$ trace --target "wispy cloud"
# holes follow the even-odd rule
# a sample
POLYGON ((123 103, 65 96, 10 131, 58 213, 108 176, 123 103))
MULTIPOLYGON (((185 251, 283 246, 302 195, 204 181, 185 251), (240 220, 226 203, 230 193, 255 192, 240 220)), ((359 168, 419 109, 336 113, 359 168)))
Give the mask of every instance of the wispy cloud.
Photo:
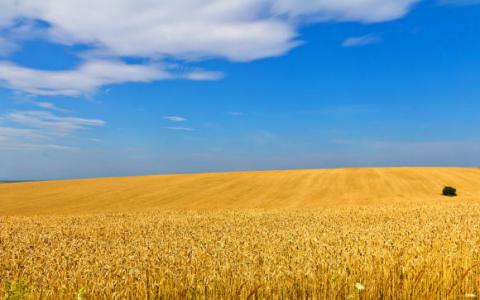
POLYGON ((164 116, 163 118, 170 121, 177 122, 182 122, 186 121, 186 118, 179 116, 164 116))
POLYGON ((0 127, 0 150, 21 150, 44 149, 65 149, 70 148, 67 146, 59 145, 52 143, 51 138, 48 133, 45 133, 40 130, 36 129, 32 129, 9 127, 0 127))
POLYGON ((50 102, 39 102, 33 101, 32 104, 40 108, 46 109, 63 113, 65 113, 70 112, 66 109, 61 108, 50 102))
POLYGON ((370 34, 366 35, 357 37, 350 37, 346 39, 342 42, 342 46, 345 47, 351 47, 364 46, 374 44, 381 42, 381 38, 379 36, 370 34))
POLYGON ((210 81, 219 80, 223 78, 224 77, 224 73, 223 72, 213 71, 199 70, 195 70, 184 74, 180 76, 181 78, 196 81, 210 81))
POLYGON ((10 127, 0 127, 0 139, 5 141, 6 140, 13 138, 22 137, 28 139, 45 139, 47 136, 43 134, 37 130, 33 129, 16 128, 10 127))
POLYGON ((184 131, 194 131, 194 129, 189 127, 175 126, 171 127, 167 127, 167 129, 171 130, 184 131))
POLYGON ((164 79, 172 77, 168 73, 159 69, 154 66, 132 65, 117 61, 90 61, 74 70, 60 71, 50 71, 36 70, 20 66, 6 62, 0 62, 0 81, 3 81, 5 86, 17 90, 32 94, 38 95, 59 96, 79 96, 83 94, 91 93, 101 86, 109 84, 115 84, 127 82, 146 82, 158 79, 164 79))
POLYGON ((238 117, 243 115, 243 113, 241 112, 227 112, 227 114, 234 117, 238 117))
POLYGON ((104 126, 105 122, 101 120, 80 118, 67 116, 59 116, 47 111, 17 111, 6 114, 2 117, 4 121, 11 123, 13 125, 0 127, 0 149, 73 149, 71 146, 58 144, 62 139, 73 135, 75 131, 96 127, 104 126))
POLYGON ((10 54, 16 50, 19 47, 17 43, 16 43, 11 40, 9 40, 0 36, 0 57, 2 56, 6 56, 10 54))
POLYGON ((63 134, 68 134, 74 131, 84 129, 90 127, 96 127, 105 125, 105 121, 94 119, 88 119, 64 116, 58 116, 46 111, 22 111, 20 112, 13 112, 6 115, 6 119, 23 126, 31 127, 46 130, 52 133, 63 134))
POLYGON ((106 85, 126 83, 127 82, 148 82, 159 80, 182 78, 197 80, 213 80, 216 74, 209 78, 207 70, 203 72, 203 77, 199 76, 203 71, 197 70, 178 70, 165 65, 155 64, 128 64, 118 60, 90 60, 74 70, 56 71, 37 70, 6 62, 0 62, 0 83, 9 88, 27 93, 36 95, 55 96, 78 96, 87 95, 95 92, 99 88, 106 85), (190 73, 194 78, 190 79, 190 73))

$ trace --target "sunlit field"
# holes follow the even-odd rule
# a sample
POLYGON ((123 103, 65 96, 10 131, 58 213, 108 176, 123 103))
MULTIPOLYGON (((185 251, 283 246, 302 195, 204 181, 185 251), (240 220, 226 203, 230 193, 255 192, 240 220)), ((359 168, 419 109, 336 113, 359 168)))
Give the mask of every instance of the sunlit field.
MULTIPOLYGON (((303 200, 311 194, 316 181, 303 184, 290 196, 299 198, 296 203, 307 203, 288 208, 285 201, 278 207, 257 207, 204 208, 195 201, 195 208, 165 208, 160 206, 141 211, 119 211, 119 206, 102 206, 106 212, 67 211, 60 192, 50 206, 39 207, 41 215, 33 216, 31 207, 35 205, 35 192, 42 193, 45 183, 4 184, 1 188, 1 204, 7 203, 0 219, 0 294, 8 298, 21 294, 26 299, 153 299, 157 298, 212 299, 456 299, 479 297, 480 290, 480 202, 476 196, 480 188, 479 169, 424 169, 413 170, 408 178, 408 169, 391 169, 387 174, 403 173, 400 189, 389 176, 379 176, 368 183, 373 187, 360 193, 355 182, 343 182, 344 189, 362 195, 359 202, 347 201, 346 192, 340 194, 339 205, 334 205, 334 199, 318 201, 319 206, 303 200), (460 187, 458 198, 441 197, 438 187, 430 197, 424 195, 430 186, 447 179, 460 187), (31 192, 28 203, 19 202, 14 214, 12 201, 3 198, 22 186, 29 187, 31 192), (388 204, 388 195, 379 197, 383 188, 385 193, 398 189, 388 204), (436 175, 422 184, 417 178, 428 178, 430 173, 436 175), (368 201, 368 190, 374 191, 375 197, 368 201), (416 192, 425 198, 410 196, 416 192)), ((376 170, 353 170, 352 177, 376 170)), ((270 172, 258 172, 250 176, 257 179, 270 172)), ((265 199, 262 189, 257 187, 258 199, 265 199)), ((229 183, 218 181, 228 191, 229 183)), ((265 189, 273 191, 274 187, 267 184, 265 189)), ((291 171, 306 175, 309 171, 291 171)), ((78 207, 82 207, 82 198, 78 198, 78 207)), ((74 181, 72 185, 90 181, 74 181)), ((220 204, 221 195, 214 202, 220 204)), ((342 190, 340 184, 333 189, 342 190)), ((278 194, 287 193, 279 189, 278 194)), ((161 186, 161 176, 157 180, 161 186)))

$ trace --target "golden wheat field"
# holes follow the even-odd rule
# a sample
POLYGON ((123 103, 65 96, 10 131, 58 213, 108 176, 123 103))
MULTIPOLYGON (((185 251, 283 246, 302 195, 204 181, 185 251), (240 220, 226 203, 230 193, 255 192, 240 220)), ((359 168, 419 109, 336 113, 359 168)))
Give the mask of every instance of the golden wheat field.
POLYGON ((480 170, 455 168, 387 168, 383 169, 352 169, 280 171, 154 176, 23 183, 0 184, 0 294, 9 299, 86 299, 427 299, 464 299, 480 297, 480 170), (446 184, 458 188, 459 196, 454 198, 441 197, 441 190, 446 184))
POLYGON ((449 184, 460 190, 458 200, 480 200, 480 169, 456 168, 359 168, 357 169, 335 169, 218 173, 179 175, 166 175, 131 177, 22 183, 0 184, 0 215, 41 215, 64 214, 83 214, 113 212, 142 212, 154 209, 237 209, 264 208, 268 209, 289 208, 322 208, 355 205, 374 205, 411 202, 416 203, 423 203, 428 200, 440 200, 442 187, 449 184))

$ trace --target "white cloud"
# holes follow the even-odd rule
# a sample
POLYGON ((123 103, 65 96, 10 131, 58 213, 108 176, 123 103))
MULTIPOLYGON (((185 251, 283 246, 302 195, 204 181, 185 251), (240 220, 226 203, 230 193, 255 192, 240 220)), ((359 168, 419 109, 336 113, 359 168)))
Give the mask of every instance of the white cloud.
POLYGON ((23 111, 19 112, 14 112, 7 114, 5 118, 10 121, 24 126, 46 130, 47 130, 53 133, 63 134, 67 134, 77 130, 84 129, 88 127, 96 127, 105 125, 105 122, 101 120, 78 118, 76 117, 60 116, 55 115, 50 112, 42 111, 23 111))
POLYGON ((15 128, 5 127, 0 127, 0 139, 3 140, 7 140, 11 138, 24 137, 24 138, 33 139, 42 139, 46 138, 46 136, 36 130, 32 129, 15 128))
POLYGON ((326 21, 330 20, 341 21, 356 21, 368 23, 388 21, 401 17, 407 13, 411 6, 418 2, 417 0, 346 0, 342 1, 336 0, 278 0, 272 1, 274 9, 279 13, 284 13, 293 16, 306 16, 312 18, 317 21, 326 21))
POLYGON ((173 127, 168 127, 166 128, 170 130, 185 131, 193 131, 194 129, 189 127, 175 126, 173 127))
POLYGON ((205 81, 218 80, 223 78, 224 74, 221 72, 217 72, 201 70, 193 70, 195 71, 188 72, 182 75, 181 74, 181 78, 195 81, 205 81))
POLYGON ((32 102, 32 104, 36 106, 41 108, 50 110, 64 113, 68 112, 68 110, 61 108, 50 102, 32 102))
POLYGON ((13 89, 33 94, 42 95, 50 95, 79 96, 86 93, 92 93, 99 87, 104 85, 128 82, 146 82, 158 79, 164 79, 171 78, 172 75, 156 66, 150 65, 131 65, 117 61, 102 61, 98 60, 88 62, 74 70, 60 71, 47 71, 35 70, 19 66, 6 62, 0 62, 0 81, 4 81, 6 86, 13 89))
POLYGON ((362 36, 356 37, 351 37, 346 39, 342 42, 342 46, 345 47, 349 47, 362 46, 374 44, 378 43, 382 40, 379 36, 373 35, 366 35, 362 36))
POLYGON ((174 60, 180 63, 213 58, 219 58, 241 62, 282 55, 302 42, 298 38, 298 27, 307 22, 337 21, 378 22, 388 21, 404 16, 418 0, 204 0, 165 0, 161 1, 141 0, 67 0, 2 0, 0 4, 0 29, 11 30, 22 27, 14 22, 21 20, 29 25, 24 27, 22 32, 65 45, 88 45, 88 52, 77 53, 86 61, 75 70, 51 71, 34 70, 4 62, 0 64, 0 79, 9 88, 33 94, 50 95, 77 96, 94 91, 104 85, 128 82, 141 82, 174 78, 194 80, 219 80, 224 74, 203 70, 194 70, 187 72, 174 72, 167 67, 150 63, 152 61, 174 60), (130 65, 120 61, 126 57, 139 58, 149 63, 130 65), (38 21, 44 22, 40 34, 34 30, 38 21))
POLYGON ((63 147, 60 145, 56 145, 49 142, 50 138, 48 134, 43 133, 37 129, 26 128, 4 127, 0 127, 0 150, 9 150, 32 149, 41 149, 48 148, 63 147))
POLYGON ((9 113, 3 116, 2 120, 15 124, 9 127, 0 127, 0 149, 41 149, 45 148, 56 149, 71 149, 72 147, 52 143, 52 141, 58 142, 62 139, 73 135, 75 131, 96 127, 104 126, 105 122, 101 120, 80 118, 67 116, 59 116, 47 111, 19 111, 9 113))
POLYGON ((179 78, 186 78, 198 80, 210 80, 220 77, 219 73, 199 70, 190 71, 188 70, 176 70, 165 65, 155 64, 127 64, 118 60, 114 61, 110 60, 90 60, 76 69, 63 71, 52 71, 36 70, 19 66, 8 62, 0 62, 0 82, 3 81, 5 86, 12 89, 36 95, 55 96, 79 96, 93 93, 102 86, 113 84, 119 84, 129 82, 150 82, 155 80, 179 78))
POLYGON ((163 118, 167 120, 177 122, 181 122, 186 121, 186 118, 179 116, 164 116, 163 118))
POLYGON ((42 20, 52 25, 48 31, 50 39, 65 44, 81 43, 95 45, 97 49, 111 55, 118 56, 158 57, 169 56, 182 59, 195 59, 215 56, 240 61, 273 56, 282 54, 294 45, 290 42, 295 36, 295 31, 286 21, 271 16, 262 16, 270 1, 244 0, 173 0, 157 1, 143 0, 139 1, 119 0, 102 1, 90 0, 72 0, 68 1, 52 0, 39 1, 33 0, 17 0, 3 5, 15 12, 14 17, 23 17, 42 20))
POLYGON ((45 21, 51 26, 48 31, 50 38, 64 44, 81 43, 95 45, 97 49, 119 56, 130 56, 153 57, 170 56, 178 58, 223 57, 232 60, 243 61, 279 55, 298 44, 296 40, 296 23, 304 18, 313 18, 319 21, 331 20, 342 21, 376 22, 387 21, 403 16, 417 0, 220 0, 166 0, 162 1, 140 0, 133 2, 129 0, 68 0, 46 0, 42 1, 32 0, 2 1, 0 8, 4 11, 3 22, 20 17, 45 21))

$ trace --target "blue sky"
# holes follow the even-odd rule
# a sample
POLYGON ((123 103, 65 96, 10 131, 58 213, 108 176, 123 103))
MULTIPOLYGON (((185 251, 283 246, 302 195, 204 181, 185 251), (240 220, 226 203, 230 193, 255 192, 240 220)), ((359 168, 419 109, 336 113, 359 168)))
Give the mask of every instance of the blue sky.
POLYGON ((480 1, 359 0, 337 1, 324 0, 200 1, 194 0, 153 2, 147 1, 47 1, 19 0, 0 3, 0 180, 25 179, 47 179, 191 172, 372 166, 480 166, 480 1))

